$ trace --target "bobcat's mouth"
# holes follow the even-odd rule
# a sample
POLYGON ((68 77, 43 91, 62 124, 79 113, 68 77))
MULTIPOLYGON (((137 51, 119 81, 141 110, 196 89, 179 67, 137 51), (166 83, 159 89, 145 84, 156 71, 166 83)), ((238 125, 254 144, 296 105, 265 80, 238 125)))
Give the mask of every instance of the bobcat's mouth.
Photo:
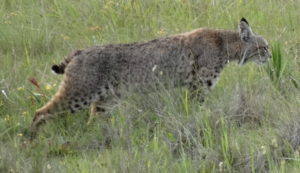
POLYGON ((267 62, 267 60, 259 60, 255 61, 256 64, 261 65, 267 62))
POLYGON ((248 62, 250 61, 254 61, 258 64, 263 64, 267 62, 268 60, 268 59, 257 57, 259 58, 255 58, 255 55, 253 55, 253 56, 245 58, 240 59, 238 63, 239 65, 243 65, 248 62))
POLYGON ((253 62, 254 60, 256 64, 261 65, 267 62, 268 62, 269 58, 263 57, 265 58, 259 57, 255 58, 254 56, 253 58, 253 62))

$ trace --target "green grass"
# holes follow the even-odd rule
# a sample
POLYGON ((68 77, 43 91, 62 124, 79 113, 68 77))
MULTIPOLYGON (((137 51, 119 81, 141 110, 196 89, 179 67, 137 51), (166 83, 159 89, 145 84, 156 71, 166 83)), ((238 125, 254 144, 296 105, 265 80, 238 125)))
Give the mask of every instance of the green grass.
POLYGON ((206 0, 156 0, 142 1, 124 0, 120 1, 104 0, 1 0, 0 9, 0 172, 155 172, 300 172, 300 90, 300 18, 299 13, 300 1, 268 0, 255 0, 251 1, 237 0, 224 1, 206 0), (112 109, 111 118, 107 120, 97 118, 91 125, 87 125, 88 111, 83 111, 75 115, 67 115, 49 122, 41 131, 36 141, 32 144, 24 144, 24 133, 30 125, 35 110, 47 102, 55 92, 62 78, 51 74, 50 68, 53 63, 58 63, 72 50, 99 44, 118 43, 126 43, 136 41, 142 41, 203 27, 235 29, 241 17, 246 17, 254 31, 262 35, 273 45, 272 49, 273 59, 268 65, 258 66, 252 63, 240 67, 234 63, 230 63, 222 74, 217 85, 203 104, 189 98, 191 94, 183 89, 147 94, 134 94, 122 99, 117 106, 112 109), (39 82, 40 90, 30 83, 30 78, 39 82))

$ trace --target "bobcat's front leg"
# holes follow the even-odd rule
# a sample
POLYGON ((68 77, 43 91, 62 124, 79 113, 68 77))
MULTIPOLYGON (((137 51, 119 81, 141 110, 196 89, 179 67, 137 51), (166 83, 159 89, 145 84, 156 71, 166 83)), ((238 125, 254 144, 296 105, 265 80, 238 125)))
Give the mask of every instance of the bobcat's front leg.
POLYGON ((190 94, 190 98, 193 100, 200 101, 198 102, 203 103, 210 90, 211 89, 208 89, 205 85, 204 86, 202 81, 197 81, 199 82, 194 82, 190 83, 188 87, 190 94))

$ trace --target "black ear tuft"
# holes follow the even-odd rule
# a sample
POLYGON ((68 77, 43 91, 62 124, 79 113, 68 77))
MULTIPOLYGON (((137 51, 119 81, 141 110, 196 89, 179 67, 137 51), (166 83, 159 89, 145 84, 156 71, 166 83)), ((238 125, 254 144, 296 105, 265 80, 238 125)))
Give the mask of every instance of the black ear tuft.
POLYGON ((242 22, 242 21, 249 25, 248 21, 243 17, 240 21, 242 22))

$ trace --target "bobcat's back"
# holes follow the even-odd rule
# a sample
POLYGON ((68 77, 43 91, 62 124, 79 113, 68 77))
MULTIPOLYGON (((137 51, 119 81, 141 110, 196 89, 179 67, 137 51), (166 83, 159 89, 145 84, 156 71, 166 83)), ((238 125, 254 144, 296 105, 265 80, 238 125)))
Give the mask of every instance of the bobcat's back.
POLYGON ((188 48, 185 48, 184 44, 181 39, 174 37, 169 37, 167 38, 159 39, 144 43, 120 44, 101 46, 95 47, 81 51, 80 55, 77 55, 68 66, 66 69, 66 77, 83 82, 92 81, 95 86, 103 85, 103 83, 115 84, 146 85, 152 84, 155 82, 172 79, 173 85, 177 85, 187 77, 184 73, 191 72, 193 63, 192 54, 188 48))

